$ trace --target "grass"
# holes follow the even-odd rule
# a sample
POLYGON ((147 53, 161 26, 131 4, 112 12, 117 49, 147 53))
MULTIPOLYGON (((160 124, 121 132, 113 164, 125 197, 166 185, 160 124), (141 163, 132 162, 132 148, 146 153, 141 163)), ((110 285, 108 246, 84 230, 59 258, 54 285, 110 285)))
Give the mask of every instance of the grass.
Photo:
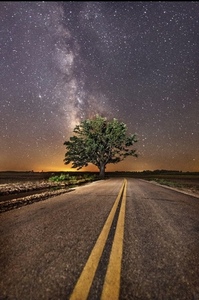
POLYGON ((186 185, 184 184, 173 181, 169 181, 164 179, 156 178, 152 178, 154 179, 147 179, 150 181, 154 181, 160 184, 170 186, 170 187, 183 188, 183 185, 186 185))
POLYGON ((149 181, 154 181, 162 185, 164 185, 175 188, 185 189, 189 189, 193 191, 199 191, 199 184, 196 183, 191 181, 190 178, 186 180, 184 179, 183 181, 178 178, 179 179, 174 178, 176 179, 170 180, 162 178, 158 178, 154 177, 156 178, 151 178, 145 179, 149 181))
POLYGON ((76 175, 65 174, 61 173, 63 174, 52 176, 48 180, 52 182, 63 183, 67 185, 73 185, 81 183, 89 182, 91 181, 100 180, 98 179, 100 178, 95 175, 90 174, 76 175))

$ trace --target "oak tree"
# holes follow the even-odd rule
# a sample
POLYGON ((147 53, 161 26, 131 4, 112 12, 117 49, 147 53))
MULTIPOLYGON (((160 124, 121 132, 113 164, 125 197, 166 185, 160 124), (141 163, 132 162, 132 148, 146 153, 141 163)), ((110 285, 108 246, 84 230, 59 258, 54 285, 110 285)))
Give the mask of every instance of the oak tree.
POLYGON ((76 135, 71 136, 68 141, 65 141, 64 144, 66 146, 66 150, 64 162, 66 164, 72 163, 72 168, 77 168, 78 170, 86 166, 90 163, 98 167, 100 177, 104 177, 106 165, 111 163, 115 164, 123 160, 128 156, 137 156, 135 149, 132 149, 133 144, 138 141, 137 140, 136 134, 127 135, 127 126, 123 123, 114 118, 111 120, 107 120, 107 118, 97 115, 92 119, 88 119, 81 121, 79 125, 76 125, 73 131, 76 135))

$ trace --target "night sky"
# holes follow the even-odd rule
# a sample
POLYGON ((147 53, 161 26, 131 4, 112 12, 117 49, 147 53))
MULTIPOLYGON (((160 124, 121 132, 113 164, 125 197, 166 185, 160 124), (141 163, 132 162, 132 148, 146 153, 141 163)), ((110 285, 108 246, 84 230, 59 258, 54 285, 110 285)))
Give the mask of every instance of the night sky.
MULTIPOLYGON (((63 144, 73 133, 73 129, 80 121, 98 114, 108 118, 116 118, 127 125, 129 133, 136 133, 139 141, 135 145, 139 156, 129 158, 118 164, 108 166, 107 170, 123 170, 136 171, 161 169, 187 171, 199 171, 199 1, 164 1, 90 2, 62 1, 58 2, 34 1, 5 2, 0 3, 0 117, 0 170, 18 170, 51 171, 68 170, 69 166, 63 164, 66 149, 63 144)), ((82 170, 98 170, 91 167, 82 170)))

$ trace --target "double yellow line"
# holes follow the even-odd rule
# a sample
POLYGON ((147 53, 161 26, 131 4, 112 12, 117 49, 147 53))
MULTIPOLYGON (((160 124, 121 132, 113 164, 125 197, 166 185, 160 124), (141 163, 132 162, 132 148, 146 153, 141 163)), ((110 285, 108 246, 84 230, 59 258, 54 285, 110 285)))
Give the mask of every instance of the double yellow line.
POLYGON ((122 196, 122 200, 118 219, 113 242, 108 265, 107 271, 105 277, 101 298, 101 300, 113 299, 115 300, 119 299, 120 286, 121 268, 123 246, 124 226, 126 199, 127 180, 125 179, 109 215, 98 238, 83 270, 80 276, 70 297, 70 300, 83 300, 87 299, 98 265, 110 231, 117 208, 122 196))

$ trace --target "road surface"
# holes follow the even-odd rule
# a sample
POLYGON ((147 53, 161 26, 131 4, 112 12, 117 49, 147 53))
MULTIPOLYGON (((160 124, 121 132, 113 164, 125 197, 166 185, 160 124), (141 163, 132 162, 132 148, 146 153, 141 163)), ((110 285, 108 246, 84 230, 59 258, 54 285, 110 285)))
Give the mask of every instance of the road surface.
POLYGON ((78 188, 69 193, 0 214, 0 300, 26 300, 49 299, 53 300, 80 299, 78 300, 91 299, 114 300, 121 299, 186 300, 190 299, 199 300, 199 199, 138 179, 128 179, 118 178, 95 182, 78 188))

